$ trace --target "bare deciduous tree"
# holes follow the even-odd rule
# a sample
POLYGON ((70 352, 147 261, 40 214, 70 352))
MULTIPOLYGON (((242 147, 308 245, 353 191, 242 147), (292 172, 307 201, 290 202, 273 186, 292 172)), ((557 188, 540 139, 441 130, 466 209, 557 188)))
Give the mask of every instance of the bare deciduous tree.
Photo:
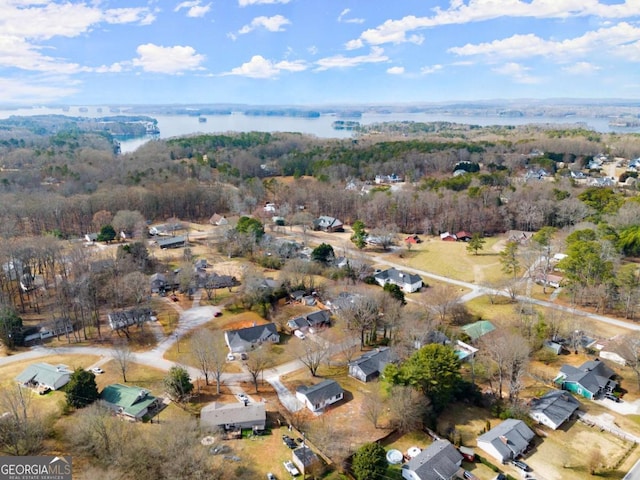
POLYGON ((385 406, 384 400, 378 389, 374 388, 373 391, 367 392, 365 397, 361 406, 361 414, 373 424, 374 428, 378 428, 380 418, 384 412, 385 406))
POLYGON ((497 385, 496 392, 501 400, 503 397, 503 388, 505 383, 508 383, 509 397, 510 401, 515 402, 522 387, 521 379, 526 370, 528 363, 530 351, 530 346, 526 339, 519 334, 508 331, 509 330, 500 329, 482 337, 480 341, 482 345, 481 351, 484 357, 491 361, 497 385))
POLYGON ((217 394, 220 395, 220 387, 222 374, 226 367, 226 350, 224 342, 223 333, 217 329, 215 332, 208 330, 204 330, 191 338, 191 349, 199 368, 205 379, 206 385, 209 385, 209 377, 212 376, 216 379, 217 394))
POLYGON ((0 452, 14 456, 20 456, 37 454, 41 451, 46 432, 43 420, 37 415, 36 410, 32 408, 31 401, 33 394, 31 390, 15 384, 3 387, 0 391, 0 411, 5 412, 0 420, 0 452))
POLYGON ((314 339, 308 338, 298 343, 296 350, 296 355, 299 359, 309 370, 312 376, 317 376, 317 371, 324 359, 329 355, 330 343, 321 338, 314 339))
POLYGON ((245 365, 253 381, 255 388, 255 392, 258 393, 258 380, 260 376, 264 371, 266 369, 272 366, 273 360, 268 349, 266 345, 250 353, 246 362, 245 365))
POLYGON ((393 386, 390 396, 390 402, 389 406, 390 410, 392 425, 401 432, 407 432, 419 429, 423 425, 424 418, 430 407, 429 399, 412 387, 406 386, 393 386))
POLYGON ((131 364, 133 357, 133 353, 128 342, 129 341, 123 340, 116 342, 113 346, 112 352, 112 356, 116 362, 125 383, 127 382, 126 376, 131 364))

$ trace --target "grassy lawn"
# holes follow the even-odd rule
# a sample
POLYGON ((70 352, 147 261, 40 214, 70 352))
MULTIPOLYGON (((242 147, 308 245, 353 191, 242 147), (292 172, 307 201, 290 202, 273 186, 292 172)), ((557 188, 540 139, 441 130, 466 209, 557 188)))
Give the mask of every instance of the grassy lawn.
POLYGON ((445 242, 436 237, 424 237, 425 242, 412 246, 411 251, 402 250, 402 258, 398 258, 396 262, 418 269, 442 275, 447 277, 472 283, 481 284, 498 280, 504 277, 499 260, 499 253, 494 248, 502 237, 494 237, 486 238, 486 244, 477 256, 466 251, 467 244, 463 242, 445 242))

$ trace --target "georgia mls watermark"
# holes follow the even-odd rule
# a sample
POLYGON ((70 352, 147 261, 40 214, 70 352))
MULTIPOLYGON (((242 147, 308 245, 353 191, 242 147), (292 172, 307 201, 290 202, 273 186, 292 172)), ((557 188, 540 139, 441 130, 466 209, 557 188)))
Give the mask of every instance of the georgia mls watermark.
POLYGON ((72 460, 71 456, 23 456, 19 457, 3 456, 0 459, 0 480, 72 480, 72 460))

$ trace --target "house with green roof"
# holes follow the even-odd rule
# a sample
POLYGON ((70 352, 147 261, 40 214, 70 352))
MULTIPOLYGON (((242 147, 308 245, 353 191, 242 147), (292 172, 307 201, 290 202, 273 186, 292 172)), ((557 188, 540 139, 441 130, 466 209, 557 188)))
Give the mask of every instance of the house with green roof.
POLYGON ((110 408, 120 415, 133 420, 139 420, 157 405, 158 399, 150 394, 148 390, 138 387, 119 384, 113 384, 104 388, 100 394, 100 399, 110 408))
POLYGON ((485 320, 481 320, 476 322, 466 325, 460 328, 470 337, 472 343, 476 341, 481 337, 495 330, 497 328, 489 321, 485 320))
POLYGON ((69 382, 72 371, 65 365, 52 365, 42 362, 29 365, 25 370, 16 377, 16 379, 20 385, 32 388, 48 388, 52 390, 58 390, 69 382))

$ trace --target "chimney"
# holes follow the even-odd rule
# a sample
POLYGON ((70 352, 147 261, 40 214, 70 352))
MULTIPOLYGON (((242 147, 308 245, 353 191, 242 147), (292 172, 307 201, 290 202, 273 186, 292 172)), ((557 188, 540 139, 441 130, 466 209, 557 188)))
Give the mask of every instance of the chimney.
POLYGON ((500 437, 499 435, 499 439, 506 445, 508 444, 508 440, 506 436, 501 435, 500 437))

